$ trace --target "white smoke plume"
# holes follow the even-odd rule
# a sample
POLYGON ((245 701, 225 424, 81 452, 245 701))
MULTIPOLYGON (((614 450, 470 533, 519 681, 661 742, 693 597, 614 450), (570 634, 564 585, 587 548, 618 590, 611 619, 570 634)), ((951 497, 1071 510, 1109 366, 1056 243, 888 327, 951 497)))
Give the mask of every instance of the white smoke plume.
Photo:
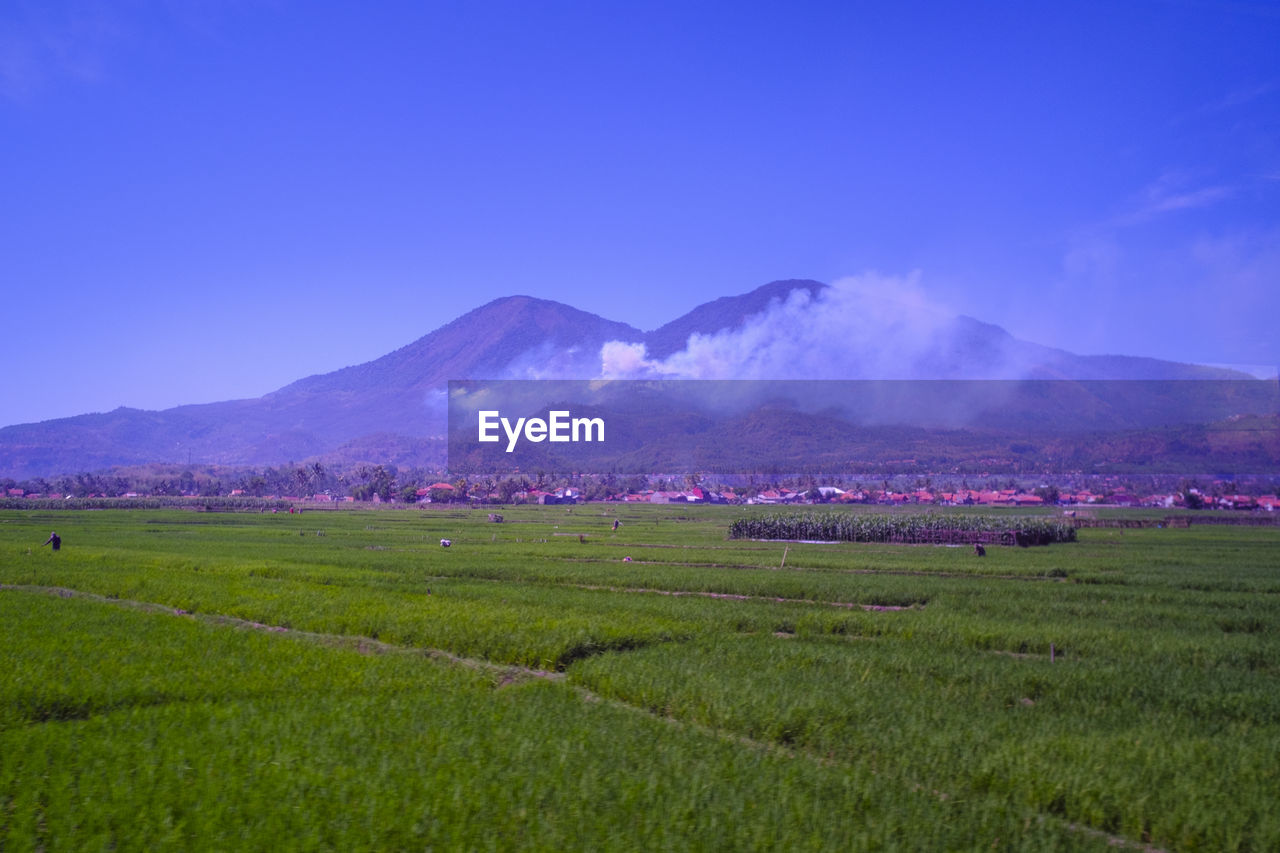
POLYGON ((988 340, 981 348, 962 338, 964 327, 957 325, 955 313, 927 296, 919 285, 919 274, 899 278, 870 273, 840 280, 812 296, 808 290, 796 289, 784 300, 775 300, 765 311, 747 318, 740 326, 711 334, 691 334, 684 349, 662 359, 650 359, 643 344, 614 341, 604 344, 600 354, 602 379, 904 379, 957 377, 1010 378, 1022 372, 1007 359, 1002 340, 988 340))

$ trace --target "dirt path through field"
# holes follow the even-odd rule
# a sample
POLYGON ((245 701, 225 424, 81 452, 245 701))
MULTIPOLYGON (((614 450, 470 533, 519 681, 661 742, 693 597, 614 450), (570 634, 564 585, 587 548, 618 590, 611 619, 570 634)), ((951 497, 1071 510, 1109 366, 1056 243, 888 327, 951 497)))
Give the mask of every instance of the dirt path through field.
MULTIPOLYGON (((640 566, 646 565, 694 568, 800 572, 869 575, 883 575, 956 579, 1066 582, 1066 578, 1045 575, 962 572, 942 570, 854 568, 820 568, 800 566, 784 566, 749 564, 694 562, 654 560, 629 560, 628 564, 640 566)), ((559 562, 574 563, 598 563, 615 561, 581 557, 562 557, 559 562)))
POLYGON ((492 673, 498 687, 533 679, 563 680, 566 676, 562 673, 503 664, 457 655, 441 649, 401 646, 365 637, 314 632, 264 624, 255 621, 214 613, 195 613, 163 604, 111 597, 64 587, 0 584, 0 590, 15 590, 66 598, 81 598, 136 610, 193 619, 213 625, 284 634, 334 648, 348 649, 367 654, 414 654, 447 661, 473 669, 492 673))
POLYGON ((888 605, 866 604, 854 602, 827 601, 819 600, 723 593, 705 591, 671 590, 652 588, 629 588, 599 585, 575 584, 564 584, 563 586, 596 591, 605 591, 625 593, 668 595, 674 597, 691 596, 744 601, 750 601, 822 605, 850 609, 859 608, 869 611, 896 611, 921 609, 926 605, 922 602, 914 603, 910 605, 888 605))

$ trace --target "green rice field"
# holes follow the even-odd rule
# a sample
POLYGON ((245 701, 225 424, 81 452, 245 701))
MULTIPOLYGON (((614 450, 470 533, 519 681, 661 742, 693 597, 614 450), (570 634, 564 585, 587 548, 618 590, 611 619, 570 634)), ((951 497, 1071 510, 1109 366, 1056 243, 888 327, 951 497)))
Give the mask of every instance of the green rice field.
POLYGON ((0 511, 0 851, 163 850, 1099 850, 1280 851, 1280 527, 1086 528, 1073 541, 1032 548, 989 546, 983 559, 969 547, 729 539, 730 525, 758 511, 739 507, 583 505, 505 508, 500 525, 478 509, 306 511, 302 514, 156 510, 0 511), (53 529, 63 537, 59 553, 40 545, 53 529))

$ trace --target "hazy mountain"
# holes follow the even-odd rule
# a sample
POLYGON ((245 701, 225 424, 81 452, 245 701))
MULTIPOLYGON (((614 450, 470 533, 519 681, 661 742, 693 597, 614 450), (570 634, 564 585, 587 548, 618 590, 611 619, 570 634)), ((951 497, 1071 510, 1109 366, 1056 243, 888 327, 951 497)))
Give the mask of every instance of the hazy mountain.
POLYGON ((785 300, 792 292, 800 289, 814 295, 828 286, 822 283, 810 280, 785 280, 770 283, 743 295, 720 298, 696 307, 684 315, 644 335, 643 340, 651 357, 664 358, 684 348, 690 336, 695 333, 710 334, 739 327, 747 318, 765 312, 775 300, 785 300))
MULTIPOLYGON (((444 434, 444 393, 448 379, 589 377, 599 376, 601 348, 608 341, 645 346, 649 359, 677 358, 694 333, 760 352, 752 336, 772 328, 773 312, 811 311, 829 322, 839 303, 830 300, 835 291, 816 281, 781 281, 738 296, 715 299, 649 333, 555 302, 520 295, 495 300, 376 360, 300 380, 260 398, 183 406, 161 411, 127 409, 0 428, 0 475, 21 478, 96 470, 115 465, 166 461, 266 465, 326 456, 335 460, 439 464, 440 445, 423 439, 444 434)), ((1045 378, 1245 378, 1232 372, 1149 359, 1112 356, 1081 356, 1015 339, 1000 327, 959 316, 922 331, 895 327, 896 341, 912 337, 910 374, 938 378, 987 377, 1008 373, 1045 378)), ((814 341, 811 350, 821 356, 851 346, 878 347, 863 325, 863 340, 814 341)), ((812 369, 781 360, 777 378, 812 378, 812 369)), ((842 371, 839 359, 823 358, 818 362, 842 371)))
MULTIPOLYGON (((716 338, 710 355, 748 357, 757 367, 756 378, 889 379, 1249 379, 1249 375, 1229 370, 1147 358, 1111 355, 1085 356, 1017 339, 1001 327, 966 316, 928 316, 929 307, 895 300, 871 286, 850 291, 811 280, 776 281, 740 296, 724 297, 701 305, 643 337, 649 360, 670 360, 668 366, 697 370, 696 358, 679 359, 693 334, 716 338), (760 349, 776 349, 776 358, 761 355, 760 349), (802 351, 812 346, 813 358, 802 351)), ((732 378, 701 375, 696 378, 732 378)))
POLYGON ((737 474, 798 472, 859 475, 898 467, 900 473, 1045 473, 1139 471, 1182 475, 1214 472, 1267 473, 1280 467, 1280 386, 1257 380, 1053 380, 1002 381, 938 380, 649 381, 634 383, 575 381, 482 383, 473 407, 463 395, 453 401, 461 409, 486 408, 520 416, 558 410, 608 423, 608 442, 477 443, 475 418, 468 414, 454 420, 449 452, 450 467, 462 473, 484 474, 542 470, 677 474, 692 471, 737 474))
POLYGON ((583 372, 586 364, 598 364, 600 346, 607 340, 640 340, 641 331, 553 301, 517 296, 495 300, 374 361, 299 380, 261 398, 185 406, 159 411, 127 409, 0 428, 0 475, 20 478, 99 469, 113 465, 161 461, 203 461, 227 464, 274 464, 333 453, 339 458, 382 461, 391 433, 404 438, 394 454, 398 461, 415 458, 438 463, 443 451, 424 448, 421 438, 444 433, 444 388, 449 378, 497 376, 522 367, 583 372))

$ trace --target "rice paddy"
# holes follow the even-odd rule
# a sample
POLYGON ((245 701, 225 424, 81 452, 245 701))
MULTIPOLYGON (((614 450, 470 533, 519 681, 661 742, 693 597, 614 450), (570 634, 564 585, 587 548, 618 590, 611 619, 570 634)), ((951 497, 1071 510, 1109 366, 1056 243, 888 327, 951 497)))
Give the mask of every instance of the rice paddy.
POLYGON ((751 512, 731 507, 585 505, 504 509, 500 525, 479 510, 405 510, 200 514, 175 510, 0 511, 0 850, 169 849, 720 850, 1059 849, 1274 850, 1280 845, 1280 528, 1081 529, 1076 540, 1036 548, 990 547, 984 559, 961 547, 730 540, 730 526, 751 512), (59 553, 39 546, 54 528, 64 539, 59 553))

